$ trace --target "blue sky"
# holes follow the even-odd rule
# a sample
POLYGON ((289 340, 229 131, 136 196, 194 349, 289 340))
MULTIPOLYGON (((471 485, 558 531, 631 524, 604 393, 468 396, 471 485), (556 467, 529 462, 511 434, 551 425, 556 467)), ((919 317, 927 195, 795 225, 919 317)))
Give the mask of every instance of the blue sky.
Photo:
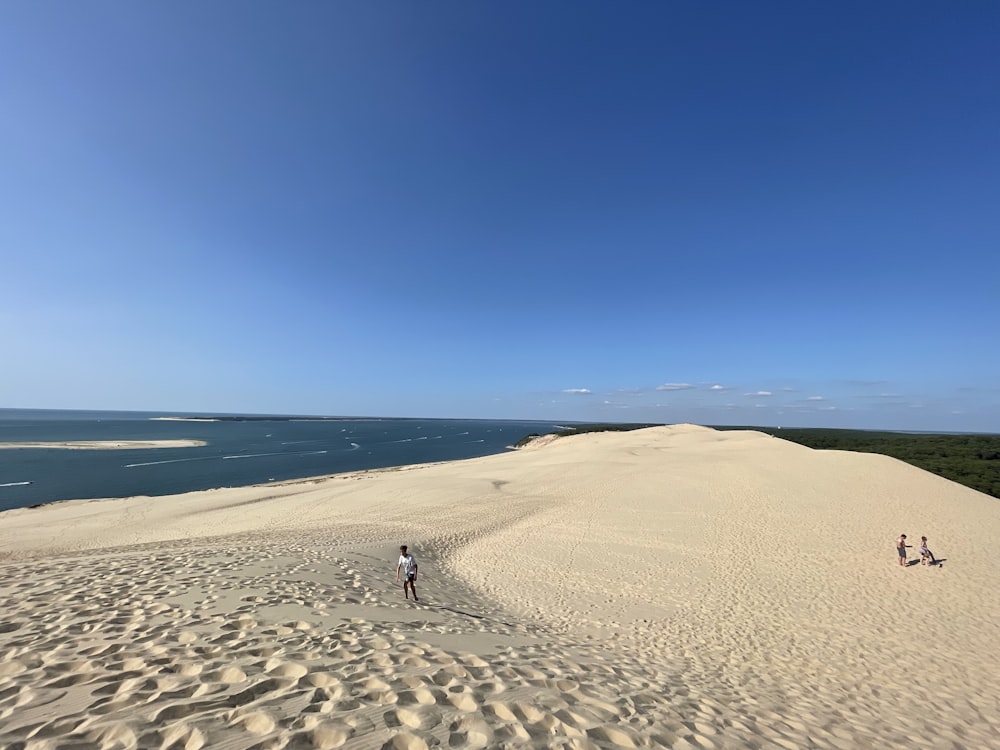
POLYGON ((0 406, 16 407, 629 421, 1000 431, 1000 51, 1000 6, 995 3, 600 2, 241 3, 6 2, 0 10, 0 351, 0 406))

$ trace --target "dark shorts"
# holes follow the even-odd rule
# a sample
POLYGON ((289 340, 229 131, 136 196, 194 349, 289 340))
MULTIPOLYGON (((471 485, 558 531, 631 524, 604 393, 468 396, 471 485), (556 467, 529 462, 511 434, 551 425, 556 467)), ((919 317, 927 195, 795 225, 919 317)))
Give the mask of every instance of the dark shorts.
POLYGON ((897 548, 898 553, 900 558, 905 558, 906 556, 906 552, 905 548, 897 548))
POLYGON ((415 578, 415 574, 407 574, 406 577, 406 581, 412 583, 414 582, 415 578))

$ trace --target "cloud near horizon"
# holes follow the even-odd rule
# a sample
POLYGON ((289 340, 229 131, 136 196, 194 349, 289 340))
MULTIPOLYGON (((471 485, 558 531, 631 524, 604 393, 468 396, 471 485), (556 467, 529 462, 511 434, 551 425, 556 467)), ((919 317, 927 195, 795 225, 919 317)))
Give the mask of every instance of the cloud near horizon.
POLYGON ((746 393, 745 396, 750 397, 769 397, 773 395, 771 391, 758 391, 756 392, 746 393))
POLYGON ((694 389, 696 386, 686 383, 666 383, 656 387, 656 391, 677 391, 694 389))
POLYGON ((585 388, 572 388, 568 389, 564 389, 562 392, 567 394, 584 395, 592 395, 592 390, 585 388))

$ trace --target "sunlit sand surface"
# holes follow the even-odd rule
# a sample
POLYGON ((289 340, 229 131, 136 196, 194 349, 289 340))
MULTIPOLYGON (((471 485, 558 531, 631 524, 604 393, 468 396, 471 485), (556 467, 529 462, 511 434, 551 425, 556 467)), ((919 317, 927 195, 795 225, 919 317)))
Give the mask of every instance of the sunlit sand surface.
POLYGON ((457 748, 860 748, 893 746, 976 749, 1000 746, 1000 555, 1000 502, 887 457, 812 450, 755 432, 724 432, 680 426, 544 440, 517 452, 471 460, 169 497, 63 503, 0 513, 0 747, 49 748, 457 748), (900 532, 928 536, 941 565, 898 567, 893 542, 900 532), (405 599, 393 575, 400 543, 407 543, 419 561, 419 604, 405 599))

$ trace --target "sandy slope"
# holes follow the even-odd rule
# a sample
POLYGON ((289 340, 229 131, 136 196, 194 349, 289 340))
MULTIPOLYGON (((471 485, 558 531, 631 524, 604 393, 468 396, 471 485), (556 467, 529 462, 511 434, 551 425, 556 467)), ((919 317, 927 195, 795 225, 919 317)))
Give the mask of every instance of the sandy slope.
POLYGON ((723 432, 681 425, 633 432, 581 435, 485 459, 165 498, 63 503, 0 515, 0 746, 133 748, 538 747, 859 748, 903 743, 910 747, 1000 748, 1000 561, 990 545, 1000 534, 1000 502, 883 456, 814 451, 755 432, 723 432), (396 547, 408 542, 420 562, 420 605, 404 600, 393 581, 396 547), (942 566, 899 568, 892 542, 902 530, 914 540, 927 533, 942 566))

